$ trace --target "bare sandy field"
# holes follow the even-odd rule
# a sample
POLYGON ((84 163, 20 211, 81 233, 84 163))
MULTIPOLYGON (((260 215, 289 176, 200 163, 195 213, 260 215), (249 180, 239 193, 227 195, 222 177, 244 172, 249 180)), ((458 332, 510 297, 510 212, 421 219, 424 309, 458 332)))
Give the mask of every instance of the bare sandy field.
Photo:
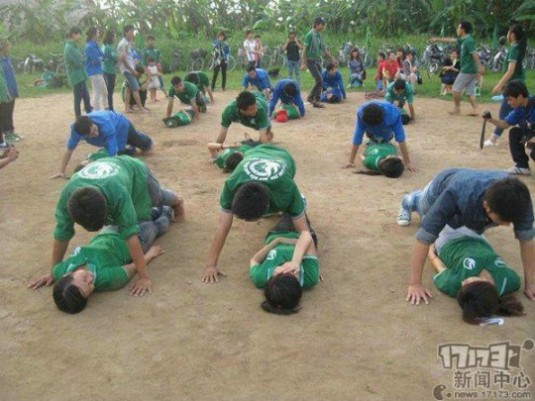
MULTIPOLYGON (((198 124, 168 130, 162 123, 166 102, 156 104, 149 115, 131 115, 132 122, 155 140, 155 153, 143 158, 163 184, 185 197, 186 222, 172 225, 169 233, 159 241, 166 253, 149 265, 154 293, 142 298, 131 298, 126 288, 116 292, 95 294, 82 314, 70 316, 56 310, 49 287, 36 291, 25 289, 29 279, 47 272, 51 252, 54 208, 64 181, 47 179, 58 170, 73 116, 72 94, 17 100, 15 116, 17 131, 27 137, 19 144, 20 158, 0 172, 0 355, 0 400, 85 400, 249 400, 433 400, 433 389, 441 383, 452 389, 454 370, 444 368, 436 350, 440 343, 463 343, 484 347, 503 340, 520 345, 535 334, 535 304, 519 293, 528 313, 526 317, 507 319, 503 326, 475 327, 463 323, 455 300, 435 291, 432 303, 417 308, 405 302, 411 252, 419 219, 405 229, 395 223, 401 195, 426 184, 439 170, 450 167, 507 168, 512 165, 505 138, 498 148, 478 150, 481 118, 447 115, 451 102, 416 98, 417 123, 406 128, 409 150, 418 172, 407 172, 398 180, 358 175, 340 168, 348 159, 356 108, 364 102, 362 93, 349 93, 346 103, 321 109, 308 108, 306 119, 274 125, 275 143, 291 151, 297 162, 296 182, 307 198, 309 215, 319 237, 319 255, 324 281, 303 296, 301 312, 289 317, 269 315, 259 308, 263 296, 248 279, 248 260, 260 246, 275 217, 251 224, 236 220, 218 264, 227 275, 218 285, 201 284, 200 278, 218 218, 218 199, 225 175, 208 162, 207 142, 215 140, 222 110, 237 92, 215 92, 216 102, 198 124)), ((495 228, 486 235, 505 261, 522 273, 518 244, 510 228, 495 228)), ((535 383, 535 351, 522 353, 524 372, 535 383)), ((241 140, 246 129, 236 124, 230 127, 228 141, 241 140)), ((68 171, 93 148, 82 144, 76 151, 68 171)), ((79 229, 69 249, 87 242, 91 235, 79 229)), ((424 275, 424 284, 432 288, 432 267, 428 262, 424 275)), ((530 177, 523 179, 533 193, 535 181, 530 177)), ((498 105, 487 105, 495 113, 498 105)))

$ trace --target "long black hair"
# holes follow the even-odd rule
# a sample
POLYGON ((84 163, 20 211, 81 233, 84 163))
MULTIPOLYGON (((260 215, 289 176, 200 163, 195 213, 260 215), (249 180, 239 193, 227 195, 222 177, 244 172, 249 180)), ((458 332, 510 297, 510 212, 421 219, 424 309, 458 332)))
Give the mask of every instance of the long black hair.
POLYGON ((281 274, 270 278, 265 287, 264 292, 266 299, 262 302, 261 306, 264 311, 271 313, 283 315, 288 315, 297 313, 300 308, 298 308, 299 302, 302 296, 302 289, 300 284, 296 277, 291 274, 281 274))
POLYGON ((523 61, 525 57, 527 48, 527 36, 524 30, 521 25, 516 23, 511 25, 509 29, 510 32, 515 34, 515 40, 518 45, 519 49, 519 56, 515 66, 515 75, 521 73, 523 66, 522 68, 523 61))

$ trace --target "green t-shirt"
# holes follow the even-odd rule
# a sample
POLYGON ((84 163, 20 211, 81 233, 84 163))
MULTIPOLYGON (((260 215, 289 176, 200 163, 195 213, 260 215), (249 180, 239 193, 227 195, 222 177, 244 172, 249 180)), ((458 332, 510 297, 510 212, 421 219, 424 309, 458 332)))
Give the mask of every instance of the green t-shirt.
POLYGON ((463 236, 451 240, 442 247, 438 256, 447 267, 444 271, 434 276, 434 282, 438 289, 443 292, 452 297, 456 296, 462 285, 462 281, 470 277, 479 276, 482 270, 488 271, 493 278, 497 289, 500 296, 517 291, 520 287, 520 277, 515 271, 508 267, 487 242, 483 239, 467 236, 463 236))
POLYGON ((468 34, 461 38, 457 38, 457 47, 461 47, 460 64, 460 72, 467 74, 474 74, 478 73, 476 64, 473 57, 473 54, 476 50, 475 43, 471 35, 468 34))
POLYGON ((90 153, 87 155, 87 159, 93 162, 94 161, 99 160, 103 158, 109 157, 109 154, 106 148, 102 148, 98 150, 98 151, 90 153))
POLYGON ((223 211, 230 211, 234 196, 241 185, 250 182, 258 182, 265 185, 269 189, 270 199, 267 213, 287 212, 293 217, 299 217, 305 212, 305 206, 301 194, 293 179, 296 169, 294 160, 286 150, 270 144, 256 146, 245 153, 242 161, 226 180, 220 198, 220 205, 223 211))
POLYGON ((306 55, 307 59, 316 60, 320 59, 325 50, 324 44, 320 34, 313 29, 312 29, 305 35, 304 44, 306 47, 306 55))
POLYGON ((228 157, 232 154, 236 152, 240 152, 244 154, 248 150, 252 148, 250 145, 246 145, 242 144, 242 145, 236 148, 229 148, 225 149, 216 156, 213 161, 218 167, 222 169, 225 167, 225 163, 228 157))
POLYGON ((184 90, 181 92, 176 91, 174 87, 169 88, 168 96, 172 99, 176 96, 182 103, 190 105, 192 101, 194 101, 196 97, 199 92, 197 86, 187 81, 182 81, 183 87, 184 85, 184 90))
POLYGON ((520 55, 520 50, 519 45, 516 43, 511 46, 508 52, 506 59, 506 61, 503 66, 504 73, 509 67, 509 63, 514 62, 516 63, 514 73, 512 77, 511 77, 509 81, 514 80, 518 80, 525 81, 525 73, 522 67, 518 68, 518 62, 520 55))
POLYGON ((261 96, 255 94, 257 109, 257 113, 252 116, 245 116, 241 114, 237 106, 236 100, 233 100, 223 111, 221 124, 224 128, 228 128, 232 122, 238 122, 245 126, 256 130, 265 129, 270 126, 269 112, 269 108, 264 98, 261 96))
POLYGON ((156 62, 154 63, 159 63, 160 61, 160 51, 154 47, 146 47, 143 51, 143 63, 146 67, 148 64, 148 59, 151 58, 156 62))
POLYGON ((195 75, 197 78, 197 84, 195 84, 199 90, 199 91, 203 92, 207 89, 206 88, 210 86, 210 83, 209 78, 207 74, 201 71, 192 71, 194 72, 190 72, 184 77, 184 81, 187 81, 193 83, 192 79, 191 81, 191 76, 195 75))
POLYGON ((60 241, 70 240, 74 235, 74 223, 68 212, 67 204, 72 193, 79 188, 90 186, 96 187, 102 192, 106 199, 108 207, 108 211, 105 224, 117 226, 121 237, 126 239, 139 232, 138 222, 150 220, 151 201, 147 185, 148 169, 142 161, 124 155, 113 157, 103 158, 91 163, 75 174, 71 178, 62 191, 55 210, 56 226, 54 233, 54 238, 60 241))
POLYGON ((299 119, 301 116, 299 111, 297 107, 293 104, 286 104, 282 103, 279 108, 287 111, 288 119, 290 120, 295 119, 299 119))
POLYGON ((104 44, 102 47, 102 51, 104 55, 104 59, 102 64, 103 72, 107 74, 116 74, 116 68, 118 59, 118 55, 116 47, 111 44, 104 44))
POLYGON ((381 160, 388 156, 398 154, 395 146, 389 143, 381 143, 379 144, 370 144, 366 146, 364 154, 363 165, 370 170, 379 171, 378 165, 381 160))
POLYGON ((406 102, 409 104, 413 104, 414 98, 414 92, 412 86, 409 82, 405 82, 405 90, 401 94, 397 94, 394 89, 395 82, 391 82, 387 87, 385 95, 385 100, 390 103, 392 103, 395 101, 401 101, 406 102))
MULTIPOLYGON (((292 260, 295 246, 286 244, 279 244, 269 252, 264 261, 260 264, 254 265, 250 267, 249 274, 251 279, 257 288, 263 288, 272 276, 275 269, 281 265, 292 260)), ((319 261, 315 255, 305 254, 302 260, 300 267, 299 281, 302 288, 308 289, 317 284, 319 280, 319 261)), ((267 238, 265 242, 267 244, 277 237, 298 238, 300 234, 293 232, 289 233, 278 233, 267 238)))
POLYGON ((125 242, 117 233, 103 233, 94 237, 89 245, 75 248, 71 256, 56 265, 52 268, 52 276, 56 282, 67 273, 74 271, 80 266, 87 265, 87 269, 94 274, 94 281, 95 291, 108 291, 120 289, 130 280, 123 266, 131 262, 131 255, 125 242))
POLYGON ((64 57, 66 70, 68 81, 71 86, 86 80, 87 76, 85 69, 85 57, 82 52, 82 50, 71 40, 67 40, 65 44, 64 51, 64 57))

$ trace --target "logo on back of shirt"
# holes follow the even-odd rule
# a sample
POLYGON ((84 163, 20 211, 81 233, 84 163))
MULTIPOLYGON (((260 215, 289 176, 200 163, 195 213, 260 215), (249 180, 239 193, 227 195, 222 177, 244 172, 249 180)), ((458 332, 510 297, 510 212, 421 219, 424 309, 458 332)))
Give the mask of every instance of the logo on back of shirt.
POLYGON ((496 267, 502 268, 500 267, 505 267, 505 265, 504 261, 500 258, 498 257, 495 261, 494 263, 496 267))
POLYGON ((119 166, 113 163, 109 162, 100 162, 96 161, 98 162, 91 163, 80 171, 78 173, 79 176, 86 179, 101 179, 110 177, 118 174, 119 170, 119 166))
POLYGON ((282 163, 278 161, 263 159, 251 159, 246 162, 244 166, 244 171, 248 176, 254 180, 263 181, 269 181, 274 180, 280 178, 284 174, 286 170, 286 166, 282 163))
POLYGON ((465 258, 463 262, 463 265, 465 269, 470 270, 474 269, 476 265, 476 261, 474 259, 470 258, 465 258))

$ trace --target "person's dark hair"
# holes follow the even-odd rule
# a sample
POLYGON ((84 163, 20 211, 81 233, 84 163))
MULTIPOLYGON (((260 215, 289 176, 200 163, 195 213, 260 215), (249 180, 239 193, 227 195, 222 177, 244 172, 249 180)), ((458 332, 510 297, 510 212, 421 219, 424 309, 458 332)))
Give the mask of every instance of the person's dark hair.
POLYGON ((98 31, 99 30, 95 27, 90 27, 87 32, 86 35, 86 42, 93 40, 96 35, 98 31))
POLYGON ((73 276, 69 274, 63 277, 55 283, 53 290, 53 295, 54 301, 58 309, 66 313, 75 314, 80 312, 87 306, 87 299, 83 296, 78 287, 72 284, 73 276))
POLYGON ((381 106, 375 103, 371 103, 364 107, 362 115, 362 119, 364 123, 370 126, 376 126, 381 123, 384 117, 384 112, 381 106))
POLYGON ((283 315, 288 315, 297 313, 300 308, 298 308, 299 302, 302 296, 302 289, 299 282, 296 277, 291 274, 282 274, 270 278, 266 284, 264 291, 264 293, 266 300, 262 302, 261 306, 264 311, 271 313, 283 315))
POLYGON ((394 89, 399 90, 404 90, 406 86, 406 81, 402 79, 396 79, 394 83, 394 89))
POLYGON ((239 152, 240 151, 236 151, 229 155, 225 161, 223 171, 225 173, 229 173, 234 171, 237 166, 243 159, 243 153, 239 152))
POLYGON ((241 110, 245 110, 249 107, 255 104, 256 104, 256 98, 254 94, 248 91, 244 91, 239 94, 236 100, 238 109, 241 110))
POLYGON ((154 62, 155 61, 154 58, 150 57, 148 57, 147 60, 147 62, 151 63, 149 62, 154 62))
POLYGON ((326 69, 328 71, 330 71, 334 69, 335 67, 336 69, 336 64, 331 62, 327 64, 326 69))
POLYGON ((256 71, 256 67, 254 65, 250 65, 246 68, 246 72, 248 73, 254 71, 256 71))
POLYGON ((386 59, 386 54, 383 52, 379 52, 378 55, 384 59, 386 59))
POLYGON ((525 98, 529 97, 529 92, 524 82, 520 80, 510 80, 505 86, 503 92, 503 96, 507 98, 507 97, 511 97, 518 98, 521 94, 525 98))
POLYGON ((355 59, 356 60, 361 61, 361 57, 360 52, 358 48, 355 47, 351 49, 350 54, 350 58, 351 60, 355 59), (356 58, 353 57, 354 54, 356 54, 356 58))
POLYGON ((111 29, 108 29, 105 34, 103 41, 104 44, 109 44, 109 45, 113 44, 115 36, 115 30, 111 29))
POLYGON ((500 297, 495 286, 487 281, 476 281, 462 286, 457 295, 457 301, 462 310, 463 321, 470 324, 479 324, 481 319, 491 318, 493 315, 504 316, 518 316, 523 315, 523 305, 512 295, 508 295, 500 297))
POLYGON ((72 27, 69 31, 68 36, 71 37, 76 34, 81 34, 82 32, 80 28, 76 27, 72 27))
POLYGON ((126 25, 123 30, 123 33, 125 37, 127 33, 133 30, 134 30, 134 26, 132 25, 126 25))
POLYGON ((93 121, 87 116, 81 116, 76 119, 76 120, 74 124, 74 130, 80 134, 81 135, 88 135, 91 130, 91 126, 93 125, 93 121))
POLYGON ((466 34, 470 34, 471 33, 473 28, 471 23, 467 21, 461 21, 459 24, 466 34))
POLYGON ((398 157, 389 157, 381 160, 378 165, 380 172, 384 175, 389 178, 399 178, 403 173, 405 168, 402 160, 398 157))
POLYGON ((199 79, 197 73, 191 72, 185 75, 184 80, 194 84, 196 85, 199 83, 199 79))
POLYGON ((291 97, 295 96, 295 95, 297 91, 297 87, 295 83, 293 82, 289 82, 285 84, 283 88, 283 92, 287 95, 291 97))
POLYGON ((226 36, 225 32, 221 31, 219 31, 217 35, 218 36, 223 36, 223 40, 226 40, 227 38, 227 34, 226 36))
POLYGON ((515 23, 510 26, 509 31, 515 34, 515 40, 518 44, 519 50, 518 60, 516 61, 515 68, 515 74, 519 74, 522 70, 522 65, 526 54, 527 46, 527 36, 522 26, 517 23, 515 23))
POLYGON ((268 210, 270 197, 268 188, 263 184, 256 182, 249 182, 242 185, 237 191, 233 200, 231 210, 234 215, 241 219, 248 221, 255 221, 262 217, 268 210))
POLYGON ((261 37, 261 35, 257 34, 253 37, 256 39, 262 38, 261 37))
POLYGON ((509 177, 494 182, 488 187, 484 194, 483 200, 486 201, 492 212, 496 213, 499 217, 505 221, 514 223, 522 220, 525 216, 531 204, 531 198, 529 190, 525 183, 514 177, 509 177))
POLYGON ((135 68, 134 68, 137 73, 140 74, 144 74, 145 72, 145 67, 140 64, 136 64, 135 68))
POLYGON ((292 35, 297 35, 296 31, 292 31, 294 30, 288 32, 288 38, 292 35))
POLYGON ((73 221, 80 225, 88 231, 93 232, 97 231, 103 227, 106 219, 108 206, 106 199, 101 191, 97 188, 93 186, 87 186, 76 189, 71 195, 68 201, 67 206, 68 212, 73 221))
POLYGON ((397 49, 396 52, 401 52, 402 54, 402 58, 406 57, 405 56, 405 51, 404 49, 400 47, 400 48, 397 49))
POLYGON ((179 85, 182 81, 182 79, 180 77, 176 76, 174 76, 171 80, 172 87, 173 86, 179 85))
POLYGON ((247 36, 254 31, 250 30, 246 30, 245 32, 245 36, 247 36))
POLYGON ((155 39, 156 38, 152 35, 148 35, 147 37, 147 41, 151 40, 154 41, 155 39))

